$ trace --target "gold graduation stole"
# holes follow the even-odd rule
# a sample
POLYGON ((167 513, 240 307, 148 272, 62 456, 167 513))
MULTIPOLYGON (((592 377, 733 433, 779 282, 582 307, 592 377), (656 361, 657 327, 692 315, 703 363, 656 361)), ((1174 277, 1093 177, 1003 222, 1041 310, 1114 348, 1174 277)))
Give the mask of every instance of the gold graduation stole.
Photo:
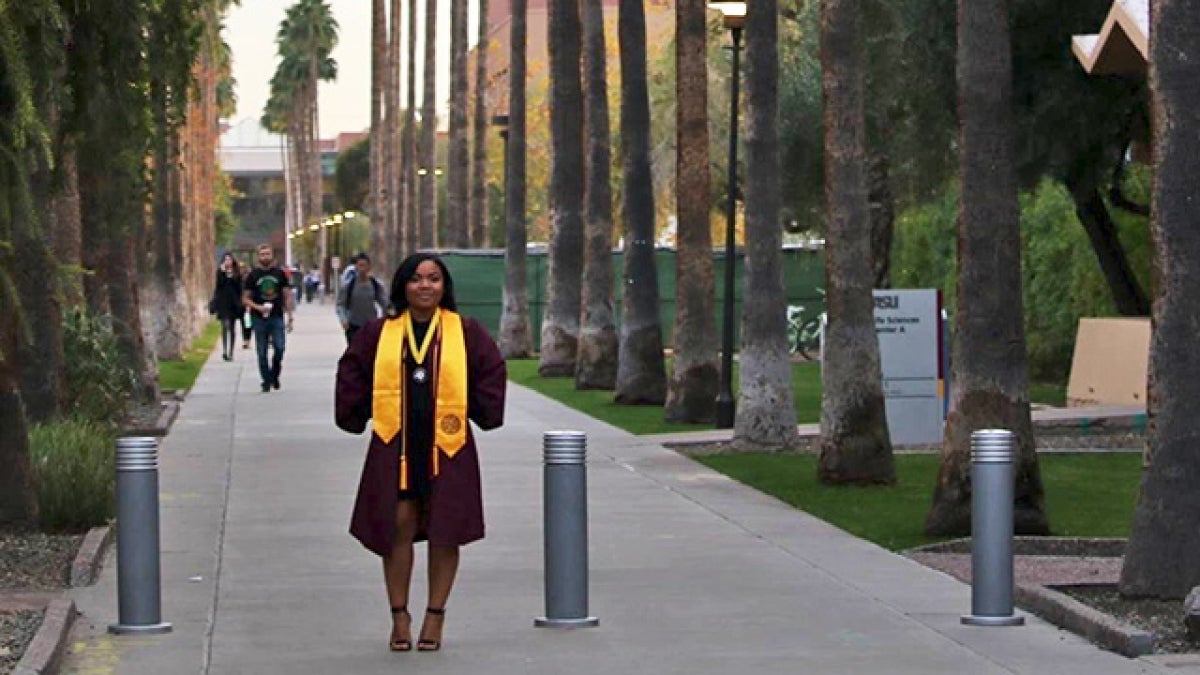
MULTIPOLYGON (((439 308, 432 321, 424 344, 417 346, 411 325, 411 317, 407 311, 397 317, 385 321, 378 346, 374 367, 372 415, 374 432, 385 443, 390 443, 402 429, 402 422, 405 418, 403 395, 404 367, 403 352, 406 341, 410 346, 410 352, 423 363, 437 332, 441 334, 436 363, 429 365, 436 374, 434 420, 434 459, 433 474, 437 476, 439 450, 451 458, 465 445, 468 389, 466 347, 461 315, 439 308)), ((406 483, 403 464, 401 482, 406 483)))

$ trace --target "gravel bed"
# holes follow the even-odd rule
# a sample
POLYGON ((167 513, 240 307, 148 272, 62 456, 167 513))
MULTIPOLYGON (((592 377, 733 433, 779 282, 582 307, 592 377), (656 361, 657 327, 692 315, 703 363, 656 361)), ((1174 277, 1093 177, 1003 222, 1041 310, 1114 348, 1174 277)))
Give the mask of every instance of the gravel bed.
POLYGON ((1183 602, 1176 600, 1139 599, 1135 600, 1122 598, 1114 586, 1063 586, 1055 589, 1132 626, 1152 632, 1155 637, 1155 653, 1200 653, 1200 642, 1189 640, 1183 621, 1183 602))
POLYGON ((0 589, 40 590, 62 588, 68 584, 70 566, 83 538, 82 534, 53 535, 41 533, 0 533, 0 589))
POLYGON ((0 674, 10 673, 18 663, 42 622, 42 612, 34 611, 23 611, 8 613, 0 612, 0 674))

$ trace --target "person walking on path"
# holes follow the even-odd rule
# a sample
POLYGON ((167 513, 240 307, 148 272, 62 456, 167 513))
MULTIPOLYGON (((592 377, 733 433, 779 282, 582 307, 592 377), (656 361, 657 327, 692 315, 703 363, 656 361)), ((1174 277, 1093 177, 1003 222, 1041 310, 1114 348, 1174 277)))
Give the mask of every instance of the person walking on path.
POLYGON ((260 244, 257 248, 258 267, 253 270, 247 278, 243 291, 243 302, 252 312, 252 329, 254 333, 262 391, 269 392, 271 388, 280 389, 280 377, 283 357, 286 345, 285 333, 291 330, 294 305, 288 279, 283 270, 274 265, 274 252, 270 244, 260 244), (268 339, 273 346, 274 350, 272 361, 268 364, 268 339), (287 317, 285 330, 284 316, 285 312, 287 317))
MULTIPOLYGON (((241 317, 242 321, 242 335, 243 341, 242 348, 248 350, 252 334, 252 323, 253 311, 249 306, 245 305, 243 299, 243 304, 241 317)), ((244 292, 246 287, 246 283, 251 271, 251 265, 244 265, 241 270, 241 286, 244 292)))
POLYGON ((428 541, 428 600, 417 646, 418 651, 437 651, 441 645, 446 604, 457 572, 460 547, 484 536, 479 464, 474 438, 468 419, 486 431, 503 424, 507 368, 496 344, 479 322, 459 315, 449 270, 438 257, 425 253, 412 255, 400 264, 391 285, 393 309, 387 318, 371 320, 358 332, 339 361, 336 384, 335 420, 339 429, 361 434, 373 418, 373 428, 349 530, 365 547, 383 558, 384 580, 393 619, 389 645, 392 651, 410 651, 413 647, 408 598, 414 558, 413 542, 428 541))
POLYGON ((209 312, 216 315, 221 324, 222 336, 222 358, 226 361, 232 361, 236 340, 236 331, 244 311, 242 299, 242 275, 239 264, 231 252, 225 252, 216 274, 215 283, 209 312))
POLYGON ((371 262, 367 253, 359 253, 353 260, 353 267, 356 271, 348 283, 341 285, 337 295, 336 310, 348 343, 352 341, 354 335, 368 322, 381 316, 388 308, 388 295, 383 285, 371 273, 371 262))

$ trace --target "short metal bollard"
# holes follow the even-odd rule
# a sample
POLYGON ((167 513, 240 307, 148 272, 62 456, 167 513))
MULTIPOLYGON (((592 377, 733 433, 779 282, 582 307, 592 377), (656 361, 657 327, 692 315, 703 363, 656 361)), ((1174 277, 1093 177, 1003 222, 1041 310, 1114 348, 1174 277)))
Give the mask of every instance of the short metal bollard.
POLYGON ((161 621, 158 456, 156 439, 151 437, 129 437, 117 439, 116 458, 118 623, 109 625, 108 631, 116 634, 135 633, 164 633, 172 630, 171 624, 161 621))
POLYGON ((976 430, 971 434, 972 457, 971 478, 972 484, 972 614, 960 618, 963 624, 982 626, 1011 626, 1024 624, 1024 618, 1014 614, 1013 537, 1014 463, 1015 436, 1011 431, 999 429, 976 430))
POLYGON ((544 433, 544 575, 546 616, 535 619, 534 624, 540 627, 588 627, 598 625, 599 619, 588 615, 588 562, 586 460, 586 434, 576 431, 549 431, 544 433))

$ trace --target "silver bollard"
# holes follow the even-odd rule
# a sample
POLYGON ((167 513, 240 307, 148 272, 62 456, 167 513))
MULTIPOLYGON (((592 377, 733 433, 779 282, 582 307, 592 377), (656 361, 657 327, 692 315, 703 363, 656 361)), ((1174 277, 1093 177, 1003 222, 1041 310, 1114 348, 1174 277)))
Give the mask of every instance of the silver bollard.
POLYGON ((972 458, 972 614, 960 618, 963 624, 982 626, 1011 626, 1024 624, 1024 617, 1014 615, 1013 536, 1014 462, 1015 437, 1011 431, 1001 429, 975 430, 971 436, 972 458))
POLYGON ((117 439, 116 458, 118 623, 109 625, 108 631, 116 634, 135 633, 164 633, 172 630, 171 624, 161 621, 158 456, 156 439, 151 437, 127 437, 117 439))
POLYGON ((544 433, 544 575, 546 616, 535 619, 534 624, 540 627, 588 627, 598 625, 599 619, 588 615, 588 566, 586 456, 586 434, 576 431, 549 431, 544 433))

